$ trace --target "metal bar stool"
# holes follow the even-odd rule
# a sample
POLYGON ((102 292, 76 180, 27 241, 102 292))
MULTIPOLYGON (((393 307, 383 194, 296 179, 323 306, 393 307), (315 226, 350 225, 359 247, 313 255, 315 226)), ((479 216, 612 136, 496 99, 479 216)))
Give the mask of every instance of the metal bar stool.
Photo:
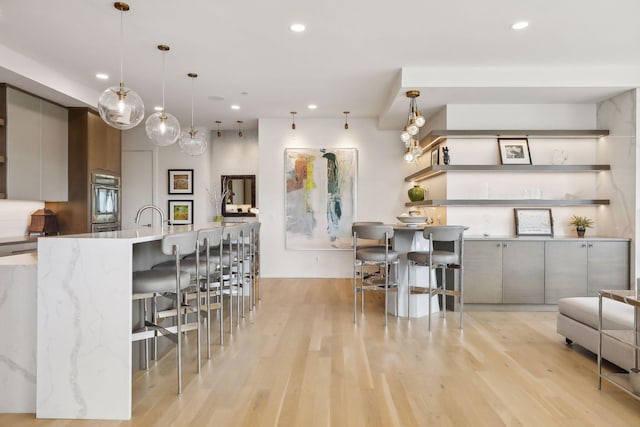
POLYGON ((145 317, 144 328, 132 333, 132 341, 145 340, 145 354, 146 368, 148 368, 148 339, 160 336, 166 336, 176 343, 177 349, 178 394, 182 394, 182 333, 195 329, 199 335, 199 311, 195 310, 197 319, 195 323, 183 323, 181 316, 191 310, 182 304, 181 292, 191 284, 191 277, 188 272, 181 270, 181 259, 183 255, 192 253, 197 250, 197 232, 187 232, 165 235, 161 242, 161 251, 166 255, 172 255, 174 259, 174 269, 154 269, 134 272, 132 279, 132 299, 137 300, 145 300, 149 298, 155 299, 158 295, 172 295, 175 308, 158 312, 154 304, 152 320, 148 320, 147 315, 146 302, 144 311, 145 317), (176 326, 164 327, 159 325, 159 320, 169 317, 176 317, 176 326))
POLYGON ((412 251, 407 253, 408 267, 407 273, 408 283, 408 316, 410 320, 410 298, 412 294, 425 293, 429 295, 429 331, 431 331, 431 296, 436 295, 442 295, 443 307, 442 312, 446 319, 446 296, 458 296, 460 301, 460 329, 463 329, 464 300, 463 267, 464 239, 464 226, 428 226, 423 229, 423 236, 429 243, 429 249, 425 251, 412 251), (428 277, 427 288, 410 285, 409 274, 412 266, 428 267, 428 277), (447 289, 446 280, 446 269, 459 270, 459 291, 452 289, 447 289), (432 273, 434 269, 442 269, 442 287, 432 283, 432 273), (448 244, 453 246, 451 250, 434 249, 434 243, 441 243, 448 244))
MULTIPOLYGON (((397 290, 399 253, 391 249, 390 240, 394 234, 393 228, 387 225, 373 224, 362 224, 354 223, 352 227, 353 243, 353 259, 354 271, 353 275, 354 297, 354 323, 357 323, 357 293, 361 292, 361 312, 364 313, 364 291, 384 291, 385 299, 385 327, 388 322, 388 290, 397 290), (377 270, 372 272, 366 270, 366 266, 375 266, 377 270), (371 246, 371 240, 379 241, 376 245, 371 246), (389 277, 393 269, 394 275, 393 281, 389 277), (358 274, 360 278, 360 286, 358 286, 358 274)), ((396 298, 396 313, 398 305, 398 298, 396 298)))

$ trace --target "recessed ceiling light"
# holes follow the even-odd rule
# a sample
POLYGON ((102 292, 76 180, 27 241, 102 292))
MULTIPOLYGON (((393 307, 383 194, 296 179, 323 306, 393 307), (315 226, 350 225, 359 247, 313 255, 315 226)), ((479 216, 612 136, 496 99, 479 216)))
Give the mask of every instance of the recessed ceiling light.
POLYGON ((231 105, 231 109, 235 110, 239 110, 240 108, 240 106, 238 105, 231 105))
POLYGON ((317 109, 317 105, 313 104, 309 104, 308 107, 308 109, 314 110, 317 109))
POLYGON ((306 28, 306 27, 304 24, 300 23, 295 23, 290 25, 290 30, 294 32, 304 32, 306 28))
POLYGON ((521 22, 517 22, 512 25, 512 29, 516 30, 520 30, 528 27, 529 23, 526 21, 519 21, 521 22))
POLYGON ((154 106, 154 110, 159 112, 162 111, 163 111, 163 107, 161 106, 154 106))
POLYGON ((105 80, 109 78, 108 74, 102 73, 98 73, 94 76, 97 78, 101 80, 105 80))
POLYGON ((223 101, 225 97, 216 95, 210 95, 212 96, 208 96, 208 99, 212 101, 223 101))
POLYGON ((242 94, 240 95, 248 95, 248 92, 244 91, 240 93, 242 94))

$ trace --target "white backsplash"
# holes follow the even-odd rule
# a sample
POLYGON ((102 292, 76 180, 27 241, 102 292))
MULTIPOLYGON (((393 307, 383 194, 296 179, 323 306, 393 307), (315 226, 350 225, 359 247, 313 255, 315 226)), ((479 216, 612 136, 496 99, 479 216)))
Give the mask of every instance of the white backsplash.
POLYGON ((0 237, 7 237, 22 236, 27 234, 30 223, 30 215, 36 210, 44 208, 44 202, 40 201, 26 201, 0 200, 0 237))

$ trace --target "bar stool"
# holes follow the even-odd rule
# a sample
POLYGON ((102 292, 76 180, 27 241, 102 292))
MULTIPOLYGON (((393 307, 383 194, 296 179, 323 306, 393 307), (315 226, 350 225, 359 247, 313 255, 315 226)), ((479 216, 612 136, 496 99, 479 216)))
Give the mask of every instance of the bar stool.
POLYGON ((250 254, 251 263, 253 278, 251 299, 253 307, 255 307, 257 301, 261 301, 260 276, 260 232, 261 222, 251 223, 250 254))
POLYGON ((181 292, 191 284, 191 278, 188 272, 181 270, 181 259, 183 255, 192 253, 197 250, 197 232, 185 232, 165 235, 161 242, 161 251, 166 255, 172 255, 174 259, 174 269, 155 269, 133 272, 132 282, 133 300, 144 300, 144 329, 132 332, 132 341, 144 340, 146 368, 148 368, 148 339, 160 336, 166 336, 177 344, 178 395, 182 393, 182 333, 195 329, 199 335, 199 311, 195 310, 197 319, 195 323, 183 323, 181 315, 192 311, 187 307, 183 306, 181 292), (175 308, 158 312, 155 303, 155 297, 168 294, 173 297, 175 308), (176 325, 166 328, 159 325, 160 318, 176 317, 176 325), (150 298, 154 300, 152 320, 147 319, 148 312, 146 300, 150 298))
POLYGON ((410 298, 412 294, 428 293, 429 317, 429 331, 431 331, 431 296, 436 295, 442 295, 443 306, 442 313, 446 318, 446 296, 458 296, 460 301, 460 329, 463 329, 464 297, 463 270, 464 236, 464 226, 428 226, 423 229, 423 237, 428 241, 429 249, 425 251, 412 251, 407 253, 408 267, 407 273, 408 283, 408 315, 410 319, 410 298), (428 277, 427 288, 410 285, 409 274, 412 266, 428 267, 428 277), (459 291, 447 289, 446 282, 446 269, 459 270, 459 291), (442 288, 436 283, 434 288, 432 281, 432 272, 433 270, 442 269, 442 288), (441 243, 453 246, 451 250, 434 249, 434 243, 441 243))
MULTIPOLYGON (((229 330, 232 334, 233 318, 233 297, 235 294, 237 301, 237 308, 239 309, 239 296, 240 282, 239 268, 241 265, 239 262, 240 258, 239 239, 241 227, 238 225, 224 226, 222 237, 222 243, 219 248, 212 248, 211 251, 212 256, 220 256, 221 272, 220 280, 222 295, 229 295, 229 330)), ((239 324, 239 310, 238 314, 237 324, 239 324)))
MULTIPOLYGON (((399 253, 391 249, 389 241, 394 235, 392 226, 376 224, 362 224, 354 223, 352 227, 353 243, 353 259, 354 271, 353 275, 354 297, 354 323, 357 323, 357 293, 361 292, 361 312, 364 313, 364 291, 384 291, 385 299, 385 327, 388 322, 388 312, 387 307, 389 290, 397 290, 399 253), (376 266, 376 272, 366 272, 366 266, 376 266), (393 269, 395 278, 391 281, 389 277, 393 269), (376 245, 371 246, 371 240, 379 241, 376 245), (360 279, 360 287, 357 280, 358 275, 360 279)), ((396 314, 398 309, 398 298, 396 298, 396 314)))

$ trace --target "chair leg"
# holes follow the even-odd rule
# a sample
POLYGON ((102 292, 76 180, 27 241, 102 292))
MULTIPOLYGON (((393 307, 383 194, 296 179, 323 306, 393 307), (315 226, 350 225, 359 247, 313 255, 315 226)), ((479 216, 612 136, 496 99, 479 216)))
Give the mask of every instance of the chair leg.
POLYGON ((441 274, 442 288, 443 304, 443 308, 442 317, 446 319, 446 302, 447 304, 446 298, 447 294, 446 293, 447 288, 446 287, 446 267, 441 267, 441 274))
MULTIPOLYGON (((149 339, 145 339, 144 342, 144 346, 145 370, 149 370, 149 355, 150 351, 149 344, 149 339)), ((143 300, 142 298, 143 308, 143 312, 144 322, 146 323, 148 316, 148 302, 146 298, 144 298, 143 300)))
POLYGON ((177 359, 178 381, 178 394, 182 394, 182 375, 181 352, 182 348, 181 335, 182 319, 180 314, 181 306, 181 293, 179 277, 180 273, 179 269, 176 273, 176 291, 175 300, 177 311, 176 319, 177 343, 177 359))
POLYGON ((354 264, 353 277, 353 311, 354 315, 353 316, 354 324, 357 323, 357 265, 354 264))
POLYGON ((384 306, 385 318, 385 328, 388 324, 388 281, 389 283, 388 276, 389 268, 387 264, 385 267, 385 302, 384 306))
POLYGON ((463 329, 463 325, 464 303, 464 297, 463 272, 462 268, 458 269, 460 288, 460 300, 459 298, 460 304, 460 329, 463 329))
MULTIPOLYGON (((429 262, 427 271, 428 277, 427 284, 428 282, 428 318, 429 316, 428 324, 428 331, 431 332, 432 312, 432 299, 433 295, 432 288, 433 283, 432 282, 432 278, 433 270, 431 262, 429 262)), ((436 285, 437 287, 437 282, 436 285)))

